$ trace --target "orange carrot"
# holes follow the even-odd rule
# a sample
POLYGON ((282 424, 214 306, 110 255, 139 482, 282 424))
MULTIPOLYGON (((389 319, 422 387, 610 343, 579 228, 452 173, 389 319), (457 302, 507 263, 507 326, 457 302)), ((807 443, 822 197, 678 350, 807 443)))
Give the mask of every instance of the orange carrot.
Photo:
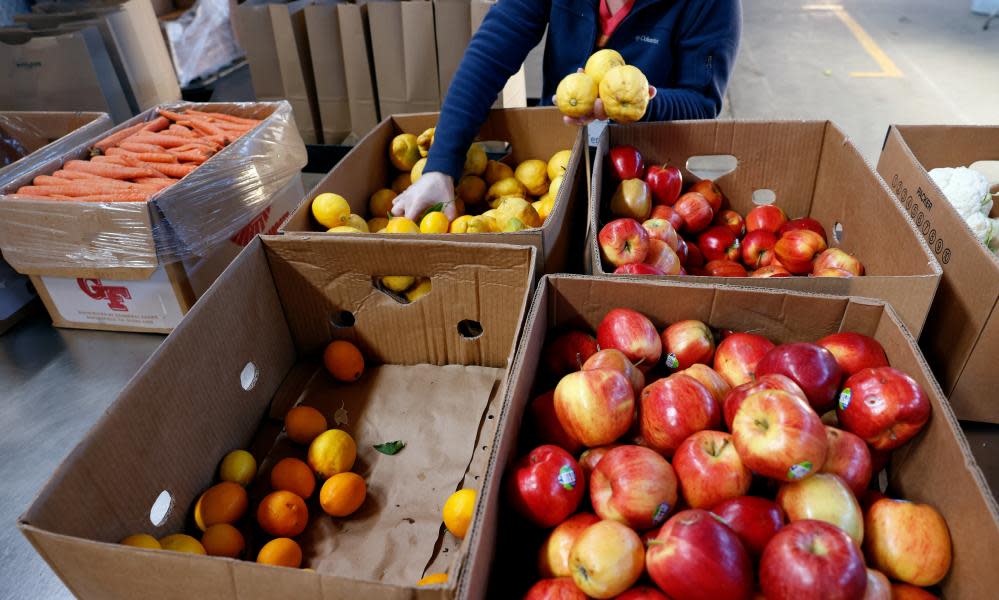
POLYGON ((168 134, 187 138, 195 138, 199 136, 187 127, 186 126, 174 123, 176 124, 171 124, 167 131, 168 134))
POLYGON ((94 144, 94 148, 103 151, 112 146, 129 137, 139 131, 144 127, 145 123, 140 123, 121 130, 106 137, 94 144))
POLYGON ((60 195, 74 197, 98 194, 104 194, 138 192, 150 193, 159 190, 150 187, 127 184, 123 185, 117 181, 113 184, 107 184, 99 182, 81 181, 77 182, 69 182, 64 185, 34 186, 25 186, 19 189, 19 193, 42 196, 60 195))
POLYGON ((122 156, 115 156, 99 155, 91 158, 91 162, 95 163, 106 164, 118 165, 123 166, 129 166, 122 156))
POLYGON ((128 159, 131 165, 138 168, 146 168, 155 170, 165 176, 178 179, 182 178, 197 168, 197 165, 183 164, 155 163, 144 162, 133 159, 128 159))
POLYGON ((219 145, 213 142, 167 134, 158 133, 154 134, 149 134, 144 132, 134 136, 133 142, 155 144, 165 148, 169 148, 193 144, 206 147, 213 150, 217 150, 219 145))
POLYGON ((110 194, 97 194, 72 198, 73 201, 82 202, 145 202, 153 193, 144 191, 137 192, 121 192, 110 194))
POLYGON ((178 122, 185 119, 185 115, 180 113, 175 112, 164 109, 157 109, 158 114, 174 122, 178 122))
POLYGON ((199 165, 207 161, 211 157, 201 153, 190 151, 191 152, 179 153, 172 153, 171 155, 178 159, 181 163, 189 163, 199 165))
POLYGON ((75 171, 57 170, 51 176, 66 180, 76 180, 97 178, 97 175, 75 171))
POLYGON ((181 124, 192 128, 207 136, 217 136, 226 135, 226 132, 214 125, 206 118, 192 117, 190 120, 182 121, 181 124))
POLYGON ((119 148, 133 152, 141 153, 146 152, 163 152, 166 150, 162 147, 157 145, 138 143, 129 141, 125 141, 118 145, 119 148))
POLYGON ((107 185, 116 185, 120 187, 131 187, 133 184, 123 181, 114 179, 110 179, 94 176, 94 178, 83 178, 76 180, 68 179, 60 177, 42 175, 34 178, 33 183, 34 186, 59 186, 72 185, 78 182, 83 183, 98 182, 107 185))
POLYGON ((109 148, 106 154, 109 156, 131 156, 139 160, 147 162, 174 163, 178 163, 178 158, 174 155, 163 152, 151 152, 137 153, 119 148, 109 148))
MULTIPOLYGON (((92 161, 70 160, 65 163, 64 169, 70 171, 77 171, 94 174, 103 177, 122 180, 144 177, 157 177, 156 172, 146 168, 141 168, 129 167, 113 164, 104 164, 92 161)), ((117 158, 115 157, 104 157, 107 158, 117 158)))
POLYGON ((167 128, 171 122, 169 120, 163 117, 158 117, 146 123, 142 130, 143 131, 153 132, 157 132, 167 128))
POLYGON ((190 109, 184 112, 186 114, 197 115, 219 120, 226 121, 233 123, 255 126, 261 122, 260 120, 240 117, 234 115, 230 115, 225 113, 201 111, 190 109))
POLYGON ((155 189, 157 190, 166 188, 176 183, 178 180, 172 178, 165 177, 161 178, 138 178, 134 180, 136 184, 138 184, 145 188, 155 189))
POLYGON ((43 200, 45 201, 71 199, 69 197, 61 196, 33 196, 33 195, 15 192, 13 195, 6 196, 6 198, 16 200, 27 200, 36 201, 43 200))

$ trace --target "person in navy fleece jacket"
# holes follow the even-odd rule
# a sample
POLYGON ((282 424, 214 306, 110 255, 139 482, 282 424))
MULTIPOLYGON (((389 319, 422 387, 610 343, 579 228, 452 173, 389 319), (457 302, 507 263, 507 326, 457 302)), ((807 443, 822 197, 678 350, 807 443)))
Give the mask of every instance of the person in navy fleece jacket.
MULTIPOLYGON (((393 202, 392 214, 417 221, 427 208, 444 200, 447 218, 454 220, 454 183, 461 177, 466 153, 499 92, 523 63, 529 51, 539 43, 547 26, 548 34, 544 57, 543 104, 550 104, 560 79, 582 67, 593 52, 603 47, 618 50, 628 64, 638 67, 648 78, 653 96, 643 119, 650 121, 714 118, 718 115, 738 46, 741 26, 741 0, 501 0, 490 10, 471 41, 450 86, 439 117, 433 143, 421 178, 393 202)), ((593 118, 607 118, 598 104, 593 118)), ((579 125, 593 119, 567 120, 579 125)))

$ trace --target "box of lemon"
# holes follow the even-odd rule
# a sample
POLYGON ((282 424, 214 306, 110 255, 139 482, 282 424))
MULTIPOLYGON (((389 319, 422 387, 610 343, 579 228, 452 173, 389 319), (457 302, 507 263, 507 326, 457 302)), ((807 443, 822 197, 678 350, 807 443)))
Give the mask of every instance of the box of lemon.
POLYGON ((471 562, 473 521, 493 453, 514 353, 535 280, 536 250, 528 247, 400 238, 389 253, 381 239, 345 236, 262 236, 255 238, 150 359, 102 419, 60 467, 19 522, 19 528, 75 595, 84 598, 336 598, 449 599, 459 596, 471 562), (387 294, 379 283, 388 277, 411 278, 421 290, 404 299, 387 294))
POLYGON ((527 245, 537 248, 543 272, 564 271, 574 242, 582 252, 582 236, 572 239, 569 232, 576 198, 585 187, 582 162, 584 145, 581 130, 566 126, 554 107, 491 110, 468 154, 462 178, 455 182, 456 217, 451 220, 441 212, 442 206, 433 207, 417 220, 389 217, 393 199, 421 176, 440 113, 389 116, 371 131, 310 193, 284 226, 283 233, 328 232, 339 235, 374 234, 417 235, 427 239, 527 245))

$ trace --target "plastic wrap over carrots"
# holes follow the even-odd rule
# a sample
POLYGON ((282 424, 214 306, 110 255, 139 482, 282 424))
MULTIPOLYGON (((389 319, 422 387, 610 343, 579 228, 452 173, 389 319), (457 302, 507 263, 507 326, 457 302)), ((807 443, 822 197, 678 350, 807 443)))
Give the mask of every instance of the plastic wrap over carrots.
POLYGON ((305 148, 287 102, 253 103, 175 103, 157 107, 105 132, 0 181, 0 248, 18 271, 42 273, 66 269, 154 268, 160 264, 205 256, 248 224, 270 204, 272 196, 297 175, 306 162, 305 148))

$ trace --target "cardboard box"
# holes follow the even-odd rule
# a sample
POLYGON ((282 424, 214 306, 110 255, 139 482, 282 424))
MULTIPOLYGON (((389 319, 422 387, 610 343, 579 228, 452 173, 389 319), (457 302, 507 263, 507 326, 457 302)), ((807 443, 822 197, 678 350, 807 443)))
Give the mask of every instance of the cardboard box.
MULTIPOLYGON (((352 238, 302 239, 284 236, 258 238, 244 251, 152 357, 78 447, 67 458, 19 522, 20 529, 75 595, 84 598, 150 598, 183 595, 198 598, 307 598, 452 599, 462 580, 472 547, 443 532, 439 517, 444 500, 458 487, 480 487, 493 450, 508 370, 532 289, 535 251, 524 247, 352 238), (358 458, 353 469, 367 481, 368 495, 363 507, 349 519, 335 521, 320 511, 315 494, 308 504, 312 521, 301 537, 307 571, 275 568, 247 561, 139 549, 116 544, 125 536, 142 530, 158 537, 192 527, 188 512, 200 493, 213 483, 220 458, 234 448, 250 448, 260 465, 257 483, 250 487, 251 506, 266 492, 269 466, 284 455, 305 455, 281 433, 284 414, 299 401, 317 407, 358 440, 358 458), (360 346, 368 364, 364 375, 356 384, 338 385, 323 371, 319 355, 331 338, 351 340, 360 346), (372 287, 372 279, 386 273, 408 273, 432 279, 431 293, 405 306, 372 287), (424 573, 450 572, 450 584, 418 589, 414 584, 424 573), (396 456, 380 455, 371 445, 399 438, 408 445, 396 456), (157 525, 151 522, 150 508, 164 491, 171 508, 157 525), (461 322, 479 322, 481 334, 466 338, 461 322)), ((251 526, 253 517, 247 518, 247 555, 253 557, 266 538, 251 526)))
POLYGON ((292 105, 300 133, 306 144, 323 143, 322 129, 304 11, 311 0, 298 0, 287 3, 268 3, 263 0, 241 4, 236 8, 234 21, 249 64, 255 96, 259 101, 286 100, 292 105))
POLYGON ((384 119, 390 115, 438 111, 441 103, 435 32, 433 4, 427 0, 402 0, 404 1, 372 2, 367 4, 370 29, 373 64, 376 78, 380 113, 384 119))
MULTIPOLYGON (((508 108, 525 107, 527 99, 526 73, 524 64, 507 82, 494 103, 492 108, 508 108)), ((470 6, 471 34, 475 34, 489 10, 495 4, 495 0, 472 0, 470 6)), ((464 54, 464 46, 461 53, 464 54)))
POLYGON ((378 123, 380 118, 375 83, 367 5, 341 3, 336 6, 342 50, 345 82, 349 107, 350 127, 350 135, 346 138, 345 143, 355 143, 370 132, 378 123))
POLYGON ((341 31, 338 10, 339 0, 329 0, 305 7, 304 13, 315 84, 318 107, 322 126, 323 140, 325 144, 340 144, 351 132, 351 118, 344 61, 346 56, 341 41, 341 31))
MULTIPOLYGON (((976 161, 999 159, 999 127, 931 126, 900 126, 890 128, 877 168, 895 194, 901 211, 908 214, 933 251, 943 268, 943 277, 920 340, 921 344, 957 415, 962 419, 999 423, 999 402, 994 400, 996 354, 999 350, 999 312, 996 308, 999 297, 999 259, 975 238, 966 224, 926 172, 937 167, 967 166, 976 161)), ((999 208, 993 207, 992 217, 999 216, 999 208)))
POLYGON ((658 281, 558 275, 543 278, 525 324, 500 425, 500 441, 482 490, 484 504, 479 505, 468 541, 474 550, 461 592, 472 598, 481 597, 492 570, 491 598, 519 598, 530 585, 536 553, 518 527, 508 526, 501 487, 502 474, 519 456, 518 436, 529 400, 546 390, 534 388, 546 336, 552 331, 567 327, 594 328, 611 308, 629 307, 650 317, 658 328, 682 319, 700 319, 713 327, 755 332, 778 342, 811 341, 839 331, 855 331, 875 337, 884 347, 891 364, 912 376, 928 394, 934 410, 929 424, 916 438, 893 454, 886 478, 888 495, 931 504, 947 519, 954 550, 951 572, 941 585, 945 598, 990 598, 999 584, 993 558, 985 549, 999 545, 999 511, 953 414, 916 345, 896 311, 880 301, 789 292, 658 281))
MULTIPOLYGON (((811 217, 821 222, 829 235, 829 247, 839 247, 862 260, 867 275, 853 278, 720 278, 698 277, 694 281, 879 298, 891 303, 913 335, 920 333, 942 273, 925 241, 895 203, 888 188, 841 130, 830 122, 691 121, 607 127, 601 137, 595 155, 589 219, 589 249, 593 274, 614 271, 602 263, 597 237, 600 227, 613 218, 606 209, 617 184, 605 179, 604 158, 611 147, 623 144, 635 145, 649 164, 669 163, 680 167, 685 182, 698 180, 688 169, 691 160, 707 156, 734 156, 739 163, 734 172, 715 178, 733 209, 744 215, 754 207, 753 194, 756 190, 772 190, 776 195, 776 203, 790 218, 811 217)), ((670 278, 692 281, 683 275, 670 278)))
MULTIPOLYGON (((535 246, 539 253, 539 263, 545 272, 556 272, 563 269, 568 259, 570 240, 569 225, 579 188, 585 185, 582 181, 582 140, 577 130, 564 126, 557 109, 550 108, 492 110, 479 132, 478 139, 484 141, 503 140, 512 143, 512 154, 506 162, 514 166, 524 160, 537 157, 546 160, 557 151, 569 148, 573 150, 564 184, 560 188, 553 210, 541 228, 508 233, 496 233, 472 235, 442 234, 437 235, 419 234, 420 239, 453 240, 535 246)), ((284 233, 326 232, 311 216, 311 200, 320 193, 335 192, 348 199, 353 213, 367 215, 368 199, 375 191, 387 187, 393 174, 387 155, 392 138, 401 133, 419 134, 437 123, 438 113, 394 116, 386 119, 362 140, 312 189, 284 227, 284 233)), ((358 234, 385 238, 387 234, 358 234)), ((391 234, 391 239, 398 239, 403 234, 391 234)))

